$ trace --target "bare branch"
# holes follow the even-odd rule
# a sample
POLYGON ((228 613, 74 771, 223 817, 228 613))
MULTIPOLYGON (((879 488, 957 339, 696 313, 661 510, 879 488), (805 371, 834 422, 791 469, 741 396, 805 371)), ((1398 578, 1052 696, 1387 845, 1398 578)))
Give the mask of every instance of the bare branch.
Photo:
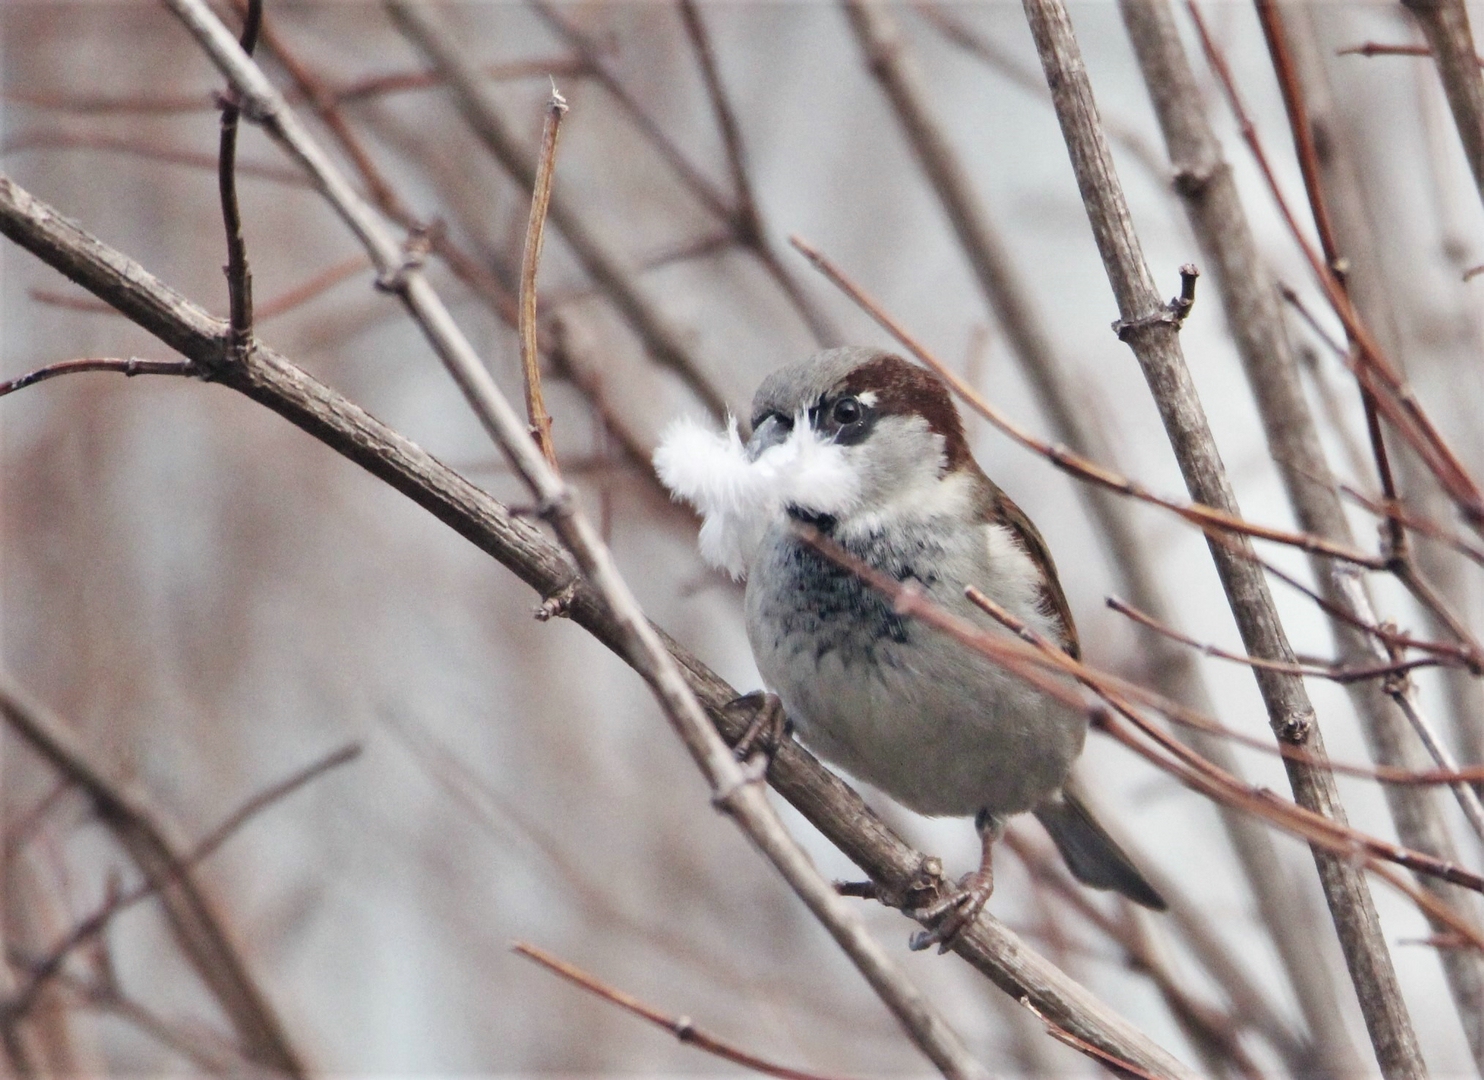
POLYGON ((743 1050, 696 1027, 688 1016, 671 1017, 647 1005, 637 998, 611 986, 571 964, 526 942, 517 942, 512 945, 513 951, 535 962, 548 970, 607 1001, 668 1031, 680 1042, 692 1045, 705 1052, 732 1063, 781 1080, 829 1080, 825 1075, 780 1066, 743 1050))
MULTIPOLYGON (((223 101, 220 125, 218 180, 222 214, 226 233, 228 260, 224 269, 228 285, 232 350, 239 352, 247 348, 253 333, 252 283, 236 190, 235 162, 240 109, 234 97, 229 94, 223 101)), ((249 0, 239 43, 244 52, 250 56, 255 48, 262 21, 262 0, 249 0)))
POLYGON ((0 383, 0 397, 61 375, 95 371, 117 372, 130 377, 142 374, 162 374, 190 376, 200 374, 192 362, 184 360, 153 360, 138 358, 91 357, 58 361, 15 378, 0 383))
POLYGON ((552 470, 557 471, 557 459, 551 436, 551 419, 546 410, 542 393, 537 328, 537 274, 542 250, 545 224, 550 200, 561 121, 569 107, 553 82, 551 95, 547 104, 521 269, 519 301, 519 329, 527 413, 532 433, 552 470))

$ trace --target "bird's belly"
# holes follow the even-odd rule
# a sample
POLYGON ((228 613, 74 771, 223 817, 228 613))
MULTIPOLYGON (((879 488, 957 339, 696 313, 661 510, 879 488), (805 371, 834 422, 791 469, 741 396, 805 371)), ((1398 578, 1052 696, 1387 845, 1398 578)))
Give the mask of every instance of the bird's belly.
POLYGON ((902 641, 876 636, 863 641, 846 629, 834 635, 835 646, 819 651, 819 631, 803 634, 779 633, 753 645, 764 680, 781 698, 803 741, 822 757, 878 787, 912 809, 928 815, 971 815, 983 809, 1003 816, 1027 810, 1061 786, 1085 738, 1086 720, 966 649, 915 623, 902 641), (922 639, 929 635, 939 638, 929 650, 922 639))

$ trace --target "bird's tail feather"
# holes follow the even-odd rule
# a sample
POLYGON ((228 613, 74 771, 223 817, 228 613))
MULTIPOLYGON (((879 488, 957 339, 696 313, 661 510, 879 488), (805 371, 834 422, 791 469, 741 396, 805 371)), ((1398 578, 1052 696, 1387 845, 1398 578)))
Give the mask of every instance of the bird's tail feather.
POLYGON ((1068 791, 1038 806, 1034 812, 1051 837, 1074 877, 1084 884, 1094 888, 1114 890, 1145 907, 1161 911, 1167 908, 1166 901, 1145 878, 1129 857, 1095 819, 1076 795, 1068 791))

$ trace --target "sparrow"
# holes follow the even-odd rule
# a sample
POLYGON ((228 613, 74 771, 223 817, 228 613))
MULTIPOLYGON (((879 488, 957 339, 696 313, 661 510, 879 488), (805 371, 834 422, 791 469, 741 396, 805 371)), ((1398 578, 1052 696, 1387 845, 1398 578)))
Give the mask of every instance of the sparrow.
POLYGON ((972 584, 1074 658, 1080 656, 1076 629, 1047 544, 1029 519, 975 462, 950 391, 936 374, 889 352, 863 347, 830 349, 769 374, 755 394, 745 443, 734 419, 720 435, 688 420, 672 425, 655 456, 656 471, 673 494, 701 511, 700 549, 706 560, 744 580, 747 635, 764 685, 778 697, 795 733, 819 756, 926 816, 973 816, 982 844, 981 864, 943 901, 918 913, 933 928, 913 940, 913 948, 948 944, 980 911, 993 890, 992 846, 1013 816, 1030 811, 1045 827, 1075 878, 1094 888, 1111 889, 1146 907, 1163 911, 1166 902, 1077 797, 1069 776, 1087 735, 1087 714, 1042 692, 941 631, 897 613, 888 598, 802 538, 800 525, 811 526, 859 560, 901 582, 912 582, 936 605, 993 633, 1010 633, 964 596, 972 584))

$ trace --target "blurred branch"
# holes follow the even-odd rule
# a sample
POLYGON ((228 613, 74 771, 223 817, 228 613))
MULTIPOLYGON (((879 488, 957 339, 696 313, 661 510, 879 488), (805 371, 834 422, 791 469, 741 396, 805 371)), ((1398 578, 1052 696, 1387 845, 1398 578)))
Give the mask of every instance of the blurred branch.
MULTIPOLYGON (((0 676, 0 711, 11 730, 92 801, 97 817, 129 855, 148 882, 157 883, 167 920, 184 954, 229 1019, 249 1059, 275 1071, 299 1078, 308 1075, 276 1012, 255 980, 207 895, 184 866, 186 861, 158 814, 146 805, 141 796, 111 781, 62 720, 0 676)), ((226 354, 226 334, 217 332, 217 354, 226 354)), ((7 180, 3 184, 7 197, 11 191, 7 180)))
MULTIPOLYGON (((563 596, 566 615, 632 664, 628 633, 558 545, 420 449, 259 342, 242 365, 222 368, 224 325, 158 281, 141 266, 95 239, 0 175, 0 231, 84 288, 116 305, 122 313, 184 355, 203 358, 218 371, 217 380, 269 408, 402 493, 496 559, 544 597, 563 596)), ((1027 998, 1062 1027, 1119 1056, 1173 1078, 1193 1076, 1185 1066, 1034 951, 992 916, 984 914, 956 941, 956 950, 1014 998, 1027 998)), ((767 773, 771 784, 834 845, 890 894, 903 895, 922 887, 924 868, 936 863, 898 838, 847 785, 791 739, 781 747, 767 773)), ((714 721, 728 739, 739 739, 751 718, 726 710, 738 692, 660 631, 660 637, 714 721)))
POLYGON ((671 1017, 645 1004, 639 999, 606 984, 575 966, 525 942, 517 942, 512 945, 513 951, 533 961, 562 978, 673 1034, 677 1040, 732 1063, 781 1080, 829 1080, 823 1075, 777 1065, 747 1052, 698 1028, 688 1016, 671 1017))
MULTIPOLYGON (((1025 0, 1024 4, 1092 228, 1124 324, 1140 328, 1125 337, 1143 370, 1192 498, 1236 515, 1238 507, 1189 373, 1175 327, 1154 317, 1163 306, 1146 265, 1097 116, 1091 87, 1066 9, 1059 0, 1025 0)), ((1310 846, 1383 1075, 1424 1077, 1425 1069, 1368 886, 1361 871, 1346 859, 1310 846)), ((1262 573, 1250 560, 1236 556, 1226 544, 1208 544, 1248 653, 1289 663, 1295 659, 1262 573)), ((1306 689, 1298 676, 1253 670, 1275 735, 1323 760, 1324 745, 1306 689)), ((1324 767, 1284 760, 1296 801, 1306 809, 1343 825, 1346 819, 1332 775, 1324 767)))
MULTIPOLYGON (((966 5, 948 5, 936 0, 911 0, 911 8, 947 41, 982 62, 1016 87, 1049 106, 1051 101, 1043 76, 1037 67, 1024 62, 986 35, 974 29, 958 12, 972 12, 974 7, 966 5)), ((1111 140, 1121 146, 1157 183, 1164 185, 1167 181, 1168 167, 1156 148, 1134 127, 1113 119, 1105 119, 1104 126, 1111 140)))
POLYGON ((697 59, 722 138, 736 198, 728 198, 686 155, 628 90, 602 55, 602 49, 571 19, 572 8, 544 0, 529 0, 531 7, 579 56, 585 69, 627 115, 683 185, 711 214, 725 223, 729 240, 754 255, 822 346, 839 342, 839 331, 784 264, 767 233, 748 177, 739 124, 723 87, 712 44, 698 10, 681 5, 680 14, 697 59))
MULTIPOLYGON (((124 154, 172 165, 215 172, 219 171, 219 156, 154 144, 131 136, 117 136, 109 134, 58 131, 45 129, 23 131, 0 142, 0 156, 8 156, 25 150, 44 149, 82 149, 124 154)), ((300 174, 280 166, 261 163, 238 162, 236 168, 237 174, 291 187, 308 187, 308 183, 300 174)))
POLYGON ((149 878, 129 892, 111 891, 107 899, 90 915, 80 920, 43 957, 26 962, 31 980, 6 1002, 3 1010, 8 1022, 13 1023, 30 1012, 49 981, 59 976, 68 957, 82 945, 102 935, 117 916, 129 908, 156 894, 206 860, 253 818, 268 808, 324 774, 357 758, 361 751, 360 745, 353 743, 336 750, 254 795, 199 842, 161 877, 149 878))
MULTIPOLYGON (((549 206, 550 219, 590 277, 599 284, 656 361, 675 372, 717 418, 727 414, 727 402, 676 333, 667 326, 663 318, 610 253, 604 249, 572 206, 556 192, 549 206)), ((482 81, 450 34, 435 23, 425 7, 402 0, 387 0, 387 8, 398 28, 445 79, 466 122, 508 174, 526 191, 535 188, 535 171, 515 134, 487 97, 482 81)))
POLYGON ((1464 153, 1482 198, 1484 198, 1484 82, 1464 0, 1402 0, 1403 5, 1414 17, 1430 47, 1445 94, 1453 114, 1464 153))

